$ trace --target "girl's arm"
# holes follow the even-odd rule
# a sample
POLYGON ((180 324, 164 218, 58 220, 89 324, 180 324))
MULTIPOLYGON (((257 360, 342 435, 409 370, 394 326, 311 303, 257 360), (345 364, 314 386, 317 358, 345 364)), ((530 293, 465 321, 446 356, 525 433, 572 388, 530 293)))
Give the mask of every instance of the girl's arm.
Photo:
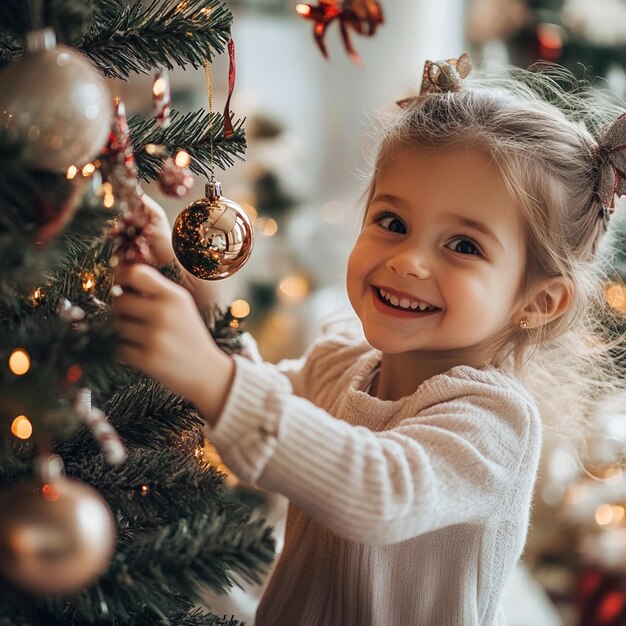
MULTIPOLYGON (((524 397, 495 380, 492 385, 486 373, 482 380, 451 378, 440 388, 431 384, 429 401, 390 430, 377 432, 339 420, 304 398, 294 395, 290 381, 273 366, 225 355, 215 346, 187 292, 147 266, 133 266, 120 269, 117 280, 126 293, 118 298, 115 308, 122 342, 121 358, 190 400, 207 419, 208 434, 228 466, 242 479, 287 496, 293 503, 339 535, 363 543, 393 543, 446 526, 483 519, 509 504, 516 488, 527 491, 533 482, 539 448, 540 427, 538 418, 524 397)), ((310 377, 325 376, 330 387, 337 376, 320 366, 310 377)))

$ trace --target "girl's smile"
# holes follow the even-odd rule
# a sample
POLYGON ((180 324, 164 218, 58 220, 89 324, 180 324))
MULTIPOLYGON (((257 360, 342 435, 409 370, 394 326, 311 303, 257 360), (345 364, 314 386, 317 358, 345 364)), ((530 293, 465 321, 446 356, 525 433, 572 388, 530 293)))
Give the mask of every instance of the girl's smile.
POLYGON ((379 287, 373 287, 372 291, 375 304, 382 313, 385 314, 402 318, 422 318, 433 315, 442 310, 441 309, 414 297, 410 294, 398 291, 394 291, 379 287))

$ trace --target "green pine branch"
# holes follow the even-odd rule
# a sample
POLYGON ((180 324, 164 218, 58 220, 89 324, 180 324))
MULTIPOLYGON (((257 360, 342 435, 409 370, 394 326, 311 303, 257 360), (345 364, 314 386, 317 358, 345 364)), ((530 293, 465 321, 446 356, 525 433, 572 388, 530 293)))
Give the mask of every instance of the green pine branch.
POLYGON ((218 0, 153 0, 146 6, 139 0, 130 3, 123 0, 99 0, 98 21, 78 46, 102 72, 105 76, 126 79, 132 72, 147 73, 159 67, 173 68, 190 66, 200 68, 216 54, 221 54, 230 38, 231 12, 218 0))
POLYGON ((224 475, 213 466, 198 460, 191 454, 174 449, 156 451, 143 449, 130 449, 126 462, 115 468, 106 463, 102 454, 84 453, 78 458, 68 459, 66 451, 62 445, 56 448, 64 459, 67 474, 93 485, 107 501, 116 514, 118 521, 136 528, 139 523, 144 528, 158 524, 167 523, 200 510, 206 511, 213 510, 225 500, 222 485, 224 475), (145 484, 147 491, 141 491, 145 484))
POLYGON ((234 124, 235 136, 227 140, 223 134, 223 116, 218 113, 201 110, 183 114, 178 111, 172 111, 170 127, 162 129, 154 118, 144 120, 134 116, 130 118, 129 123, 135 156, 140 176, 145 180, 156 179, 160 173, 165 155, 151 154, 144 149, 149 145, 164 145, 168 154, 173 155, 179 150, 185 150, 191 157, 190 170, 197 174, 208 176, 214 166, 224 170, 235 164, 234 158, 242 160, 246 147, 245 134, 243 128, 244 120, 237 120, 234 124))

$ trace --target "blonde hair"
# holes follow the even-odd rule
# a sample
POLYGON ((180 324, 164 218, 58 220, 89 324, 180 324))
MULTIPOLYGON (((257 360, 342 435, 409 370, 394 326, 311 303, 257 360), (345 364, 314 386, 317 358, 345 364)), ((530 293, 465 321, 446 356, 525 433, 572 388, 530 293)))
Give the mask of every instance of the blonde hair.
POLYGON ((563 316, 537 329, 512 329, 498 344, 492 364, 507 369, 523 380, 538 402, 547 426, 557 431, 582 433, 600 398, 624 391, 623 373, 614 365, 617 354, 624 353, 624 337, 610 339, 606 329, 615 315, 607 305, 603 290, 610 271, 598 252, 607 227, 596 191, 599 177, 598 136, 601 126, 617 117, 625 108, 583 87, 567 91, 556 82, 565 80, 571 88, 575 82, 564 70, 551 68, 543 71, 509 70, 505 76, 467 79, 461 91, 428 94, 414 98, 385 125, 369 191, 368 206, 372 198, 376 172, 383 169, 396 148, 408 146, 432 149, 474 148, 488 154, 515 202, 520 207, 526 226, 527 265, 520 296, 550 277, 563 276, 573 284, 571 305, 563 316))

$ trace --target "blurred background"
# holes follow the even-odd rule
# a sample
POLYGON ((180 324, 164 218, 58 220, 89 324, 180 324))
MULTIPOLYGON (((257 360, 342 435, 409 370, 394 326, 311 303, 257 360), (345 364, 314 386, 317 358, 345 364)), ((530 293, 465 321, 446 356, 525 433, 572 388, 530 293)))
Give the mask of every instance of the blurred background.
MULTIPOLYGON (((233 33, 237 51, 237 79, 231 107, 237 117, 245 117, 248 145, 245 160, 219 175, 225 195, 240 203, 254 220, 256 243, 252 258, 239 273, 218 285, 218 298, 257 338, 261 352, 269 362, 300 355, 328 316, 349 306, 344 291, 344 271, 348 252, 359 229, 362 201, 376 140, 376 115, 392 108, 396 100, 419 89, 424 61, 453 57, 468 49, 476 65, 505 62, 526 68, 540 59, 560 63, 598 87, 626 97, 626 0, 380 0, 385 21, 372 37, 353 35, 352 43, 362 58, 362 66, 351 62, 342 43, 337 24, 331 24, 325 37, 329 59, 324 59, 313 40, 312 24, 296 14, 296 2, 285 0, 230 0, 227 4, 235 14, 233 33)), ((523 561, 506 588, 505 607, 511 626, 626 625, 626 491, 622 471, 626 416, 624 405, 602 406, 590 445, 595 453, 593 467, 583 466, 563 447, 547 444, 533 512, 533 523, 523 561)), ((623 209, 614 220, 615 238, 610 252, 615 271, 606 288, 607 299, 626 321, 626 230, 623 209)), ((204 71, 171 74, 173 107, 185 111, 207 105, 204 71)), ((234 613, 251 623, 261 588, 241 590, 211 603, 216 613, 234 613)), ((150 114, 150 77, 121 86, 129 111, 150 114)), ((203 195, 204 180, 198 179, 185 199, 165 198, 156 188, 147 190, 165 206, 172 221, 186 204, 203 195)), ((221 111, 227 94, 228 58, 216 58, 213 67, 213 104, 221 111)), ((261 510, 279 530, 285 508, 282 500, 267 496, 261 510)))

